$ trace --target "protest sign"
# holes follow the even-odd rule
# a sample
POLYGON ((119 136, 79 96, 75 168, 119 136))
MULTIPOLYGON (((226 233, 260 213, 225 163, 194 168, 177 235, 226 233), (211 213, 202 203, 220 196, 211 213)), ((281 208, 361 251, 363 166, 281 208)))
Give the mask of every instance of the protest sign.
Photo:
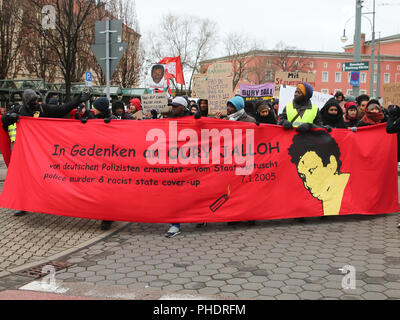
POLYGON ((223 115, 227 115, 227 101, 232 98, 232 77, 227 77, 222 76, 222 77, 213 76, 211 77, 207 77, 208 91, 208 98, 209 114, 213 115, 219 112, 223 115))
POLYGON ((383 100, 383 105, 386 109, 389 105, 389 103, 400 106, 400 83, 394 83, 390 84, 384 84, 383 87, 383 96, 382 94, 383 100))
POLYGON ((158 111, 159 113, 164 112, 168 110, 168 97, 166 93, 157 93, 153 94, 145 94, 141 96, 143 113, 147 114, 151 113, 151 110, 154 109, 158 111))
POLYGON ((233 65, 231 62, 220 62, 212 64, 208 67, 207 73, 208 75, 225 76, 230 76, 232 75, 233 65))
POLYGON ((133 125, 131 121, 113 121, 105 126, 102 119, 89 121, 83 136, 81 122, 76 120, 20 117, 17 129, 17 138, 0 201, 3 208, 97 220, 149 223, 192 223, 282 219, 289 218, 360 214, 369 215, 399 212, 397 173, 396 135, 387 135, 385 124, 361 128, 355 134, 349 130, 333 129, 331 134, 322 129, 301 134, 278 126, 203 118, 196 120, 189 118, 139 121, 133 125), (328 170, 319 169, 320 163, 298 162, 304 153, 314 153, 319 149, 322 156, 332 159, 328 170), (309 164, 316 175, 323 174, 324 178, 310 176, 309 164), (312 144, 305 144, 303 140, 312 139, 312 144), (312 178, 314 182, 306 187, 306 182, 312 178), (274 201, 265 201, 265 194, 274 201))
POLYGON ((195 74, 193 77, 193 81, 192 92, 191 97, 195 98, 204 99, 208 99, 208 92, 207 75, 203 74, 195 74))
POLYGON ((252 85, 240 84, 240 95, 245 98, 250 97, 273 97, 274 85, 273 83, 263 83, 265 84, 257 85, 252 85))
MULTIPOLYGON (((296 90, 296 87, 288 86, 282 86, 280 87, 279 106, 279 114, 281 114, 287 104, 293 101, 294 97, 294 94, 296 90)), ((334 96, 314 91, 313 96, 310 101, 317 106, 321 109, 322 109, 326 102, 334 96)))
POLYGON ((275 79, 274 83, 275 87, 274 90, 274 98, 279 98, 280 94, 279 90, 282 85, 291 86, 298 86, 296 85, 302 82, 306 82, 310 84, 314 87, 315 85, 315 74, 313 73, 308 73, 286 72, 276 72, 275 75, 275 79))
POLYGON ((163 89, 167 87, 167 82, 165 78, 165 66, 161 64, 153 64, 148 72, 148 74, 146 80, 146 88, 152 89, 153 91, 156 89, 163 89))

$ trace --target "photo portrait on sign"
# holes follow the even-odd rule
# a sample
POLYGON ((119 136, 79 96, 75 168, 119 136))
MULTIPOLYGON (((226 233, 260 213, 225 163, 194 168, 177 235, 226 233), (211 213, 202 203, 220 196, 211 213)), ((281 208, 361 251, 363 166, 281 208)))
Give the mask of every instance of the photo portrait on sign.
POLYGON ((167 87, 167 83, 165 79, 165 66, 161 64, 154 64, 150 69, 147 79, 146 83, 146 87, 152 89, 165 88, 167 87))
POLYGON ((288 150, 291 157, 291 162, 296 165, 299 177, 303 180, 304 186, 311 194, 315 198, 323 202, 323 211, 325 216, 339 215, 344 192, 351 174, 341 173, 340 171, 342 164, 340 158, 341 154, 337 142, 326 132, 321 130, 319 131, 312 131, 295 135, 293 139, 293 143, 288 150))

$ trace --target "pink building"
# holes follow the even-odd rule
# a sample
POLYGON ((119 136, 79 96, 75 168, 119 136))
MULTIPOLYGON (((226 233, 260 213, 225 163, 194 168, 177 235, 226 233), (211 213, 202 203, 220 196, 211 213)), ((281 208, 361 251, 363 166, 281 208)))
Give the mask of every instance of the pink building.
MULTIPOLYGON (((348 62, 353 62, 353 44, 344 48, 346 52, 333 52, 311 51, 294 50, 286 53, 279 51, 270 50, 266 51, 252 51, 242 55, 238 58, 226 57, 201 62, 202 70, 204 73, 210 64, 215 62, 232 61, 236 70, 240 71, 235 73, 241 77, 235 89, 236 90, 241 83, 248 84, 261 84, 267 82, 273 82, 275 72, 283 70, 282 66, 286 66, 286 71, 311 72, 315 74, 315 90, 324 93, 333 93, 337 91, 341 91, 346 95, 352 95, 352 87, 350 84, 350 72, 343 72, 343 63, 348 62), (245 65, 242 71, 239 65, 245 65)), ((374 96, 376 95, 378 60, 379 49, 381 54, 380 92, 382 93, 383 85, 391 83, 400 83, 400 34, 388 37, 382 38, 376 41, 375 60, 374 93, 370 93, 371 61, 371 41, 365 41, 365 36, 363 33, 361 43, 361 50, 362 56, 361 61, 368 61, 370 65, 369 71, 361 71, 360 76, 360 94, 364 93, 374 96)))

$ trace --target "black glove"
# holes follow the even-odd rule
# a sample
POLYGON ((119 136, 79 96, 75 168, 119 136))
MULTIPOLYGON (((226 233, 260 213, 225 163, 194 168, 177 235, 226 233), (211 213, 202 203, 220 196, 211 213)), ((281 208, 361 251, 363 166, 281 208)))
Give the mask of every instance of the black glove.
POLYGON ((194 115, 194 118, 197 120, 201 118, 201 113, 200 112, 196 112, 194 115))
POLYGON ((326 126, 322 126, 329 132, 333 132, 332 131, 333 128, 330 126, 328 125, 324 125, 326 126))
POLYGON ((311 130, 311 124, 307 123, 304 123, 302 124, 298 127, 296 131, 301 133, 305 133, 311 130))
POLYGON ((79 101, 81 103, 85 102, 89 100, 90 100, 91 96, 87 93, 84 93, 84 94, 80 96, 79 101))
POLYGON ((111 122, 111 117, 106 117, 108 118, 104 118, 104 122, 107 124, 111 122))
POLYGON ((256 122, 256 125, 259 126, 260 126, 260 124, 257 120, 256 122))
POLYGON ((10 123, 13 124, 17 122, 18 122, 19 118, 19 114, 15 113, 11 113, 8 118, 9 118, 10 123))
POLYGON ((288 130, 293 129, 293 127, 292 123, 287 120, 284 120, 283 124, 282 124, 284 128, 284 129, 288 130))
POLYGON ((156 109, 152 109, 151 111, 152 117, 152 119, 157 119, 158 117, 158 113, 156 109))
POLYGON ((88 118, 83 116, 80 118, 81 123, 86 124, 88 120, 88 118))
POLYGON ((391 105, 388 107, 388 111, 389 115, 393 117, 398 116, 400 115, 400 107, 396 105, 391 105))

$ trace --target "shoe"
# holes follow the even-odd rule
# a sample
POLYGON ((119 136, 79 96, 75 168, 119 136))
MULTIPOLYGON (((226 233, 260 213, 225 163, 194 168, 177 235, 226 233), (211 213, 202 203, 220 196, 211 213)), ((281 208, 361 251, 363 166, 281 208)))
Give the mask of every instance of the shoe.
POLYGON ((305 218, 295 218, 295 221, 300 222, 305 222, 305 218))
POLYGON ((239 221, 234 221, 232 222, 228 222, 227 225, 230 226, 236 225, 240 223, 239 221))
POLYGON ((180 234, 181 233, 179 228, 175 226, 171 226, 167 233, 166 232, 165 237, 170 238, 172 238, 180 234))
POLYGON ((26 211, 19 211, 15 213, 14 212, 14 216, 19 217, 24 216, 30 213, 26 211))
POLYGON ((400 224, 399 223, 398 228, 400 228, 400 224))
POLYGON ((250 226, 255 226, 256 222, 257 221, 247 221, 247 225, 250 226))
POLYGON ((112 221, 102 221, 101 226, 101 230, 105 231, 110 230, 112 223, 112 221))
POLYGON ((196 228, 201 228, 206 227, 207 223, 200 223, 196 225, 196 228))

